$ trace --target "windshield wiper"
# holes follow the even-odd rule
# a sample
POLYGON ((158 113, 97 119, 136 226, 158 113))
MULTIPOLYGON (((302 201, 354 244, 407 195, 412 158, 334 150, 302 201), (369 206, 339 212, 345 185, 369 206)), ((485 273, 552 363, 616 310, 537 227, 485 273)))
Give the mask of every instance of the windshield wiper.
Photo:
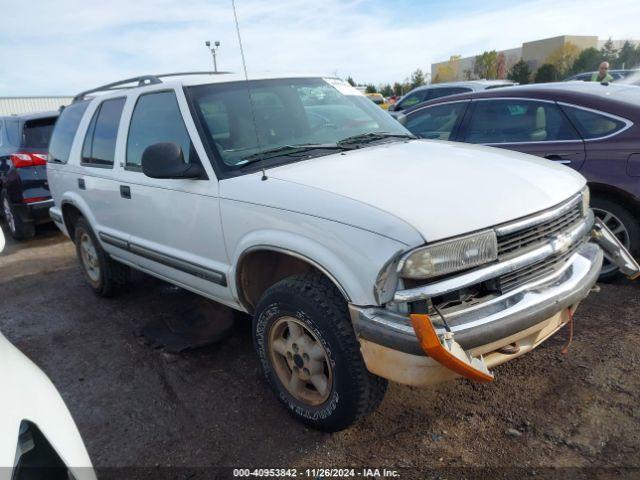
POLYGON ((343 151, 349 149, 349 147, 336 144, 314 144, 311 143, 305 144, 285 145, 276 147, 252 154, 245 157, 242 166, 259 161, 276 157, 285 156, 290 156, 308 152, 314 150, 336 150, 343 151))
POLYGON ((356 144, 363 144, 388 138, 413 139, 418 138, 414 135, 408 134, 394 134, 386 132, 372 132, 370 133, 361 134, 347 137, 337 142, 337 146, 344 146, 356 144))

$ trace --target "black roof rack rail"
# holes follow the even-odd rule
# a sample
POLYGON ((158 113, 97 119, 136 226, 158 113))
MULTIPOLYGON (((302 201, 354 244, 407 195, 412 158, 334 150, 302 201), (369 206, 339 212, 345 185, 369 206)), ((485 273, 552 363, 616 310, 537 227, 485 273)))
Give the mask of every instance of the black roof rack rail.
POLYGON ((231 72, 196 71, 190 72, 180 72, 151 75, 144 75, 130 78, 107 84, 88 90, 79 93, 73 98, 73 102, 76 102, 84 100, 86 96, 92 93, 112 91, 162 83, 161 78, 174 76, 195 75, 208 75, 227 74, 231 72), (136 85, 126 86, 132 83, 137 83, 136 85))

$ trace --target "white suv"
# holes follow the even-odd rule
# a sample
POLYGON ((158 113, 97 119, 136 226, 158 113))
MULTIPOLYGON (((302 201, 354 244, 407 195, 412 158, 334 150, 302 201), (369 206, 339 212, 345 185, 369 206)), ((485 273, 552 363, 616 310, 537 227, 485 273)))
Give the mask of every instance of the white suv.
POLYGON ((595 230, 584 178, 570 169, 539 158, 490 148, 415 139, 407 130, 348 84, 335 78, 265 78, 246 81, 235 75, 147 76, 112 84, 81 94, 61 113, 50 143, 48 177, 55 204, 51 211, 52 220, 73 240, 88 283, 98 295, 109 295, 126 282, 129 266, 253 315, 254 343, 270 385, 293 415, 314 427, 331 431, 344 428, 375 408, 384 395, 388 379, 411 385, 425 385, 460 376, 483 382, 494 378, 488 369, 531 350, 569 321, 579 301, 586 296, 599 275, 603 253, 590 239, 594 234, 632 275, 638 267, 602 227, 595 230))

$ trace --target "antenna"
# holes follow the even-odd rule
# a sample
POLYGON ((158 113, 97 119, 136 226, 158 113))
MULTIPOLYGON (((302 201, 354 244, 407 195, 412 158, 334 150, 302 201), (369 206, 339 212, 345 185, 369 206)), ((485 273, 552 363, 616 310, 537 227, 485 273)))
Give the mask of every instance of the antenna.
MULTIPOLYGON (((240 50, 243 67, 247 89, 247 93, 255 132, 256 136, 256 144, 259 149, 260 147, 260 142, 253 101, 251 94, 243 46, 240 31, 236 8, 235 0, 231 0, 237 34, 240 50)), ((262 180, 266 180, 267 178, 266 174, 263 167, 262 172, 262 180)))

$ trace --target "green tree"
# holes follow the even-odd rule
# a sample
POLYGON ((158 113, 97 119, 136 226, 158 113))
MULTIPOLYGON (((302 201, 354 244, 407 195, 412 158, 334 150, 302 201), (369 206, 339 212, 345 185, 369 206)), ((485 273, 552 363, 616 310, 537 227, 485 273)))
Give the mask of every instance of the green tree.
POLYGON ((546 63, 554 65, 558 72, 560 77, 561 77, 569 73, 580 51, 577 45, 570 42, 566 42, 551 53, 546 60, 546 63))
POLYGON ((601 52, 593 47, 589 47, 589 48, 582 50, 578 55, 569 71, 570 75, 586 72, 594 71, 598 69, 598 67, 602 60, 601 52))
POLYGON ((618 50, 614 46, 613 42, 611 38, 609 38, 600 50, 602 61, 606 61, 611 64, 615 64, 618 56, 618 50))
POLYGON ((560 76, 557 68, 553 65, 548 63, 543 65, 535 72, 535 83, 541 83, 558 81, 560 76))
POLYGON ((514 64, 509 71, 507 75, 508 79, 523 85, 530 83, 531 79, 531 70, 529 66, 526 62, 521 59, 521 60, 514 64))
POLYGON ((383 84, 380 89, 380 93, 385 97, 389 97, 393 95, 395 93, 394 92, 390 84, 383 84))
POLYGON ((393 94, 398 96, 402 96, 404 92, 403 91, 402 83, 401 85, 399 82, 395 82, 393 85, 392 90, 393 88, 393 94))
POLYGON ((640 45, 637 47, 632 43, 628 41, 625 41, 621 49, 619 50, 618 55, 615 61, 611 66, 614 68, 636 68, 640 63, 640 45))
POLYGON ((356 84, 352 77, 350 76, 347 77, 347 81, 351 86, 355 87, 356 85, 356 84))
POLYGON ((377 93, 377 90, 375 86, 371 84, 368 84, 365 89, 365 93, 377 93))
POLYGON ((484 53, 475 57, 474 70, 475 75, 481 79, 496 79, 498 72, 498 54, 495 50, 482 52, 484 53))
POLYGON ((412 89, 425 84, 425 76, 423 72, 420 68, 418 68, 411 74, 411 78, 410 82, 411 86, 412 89))

